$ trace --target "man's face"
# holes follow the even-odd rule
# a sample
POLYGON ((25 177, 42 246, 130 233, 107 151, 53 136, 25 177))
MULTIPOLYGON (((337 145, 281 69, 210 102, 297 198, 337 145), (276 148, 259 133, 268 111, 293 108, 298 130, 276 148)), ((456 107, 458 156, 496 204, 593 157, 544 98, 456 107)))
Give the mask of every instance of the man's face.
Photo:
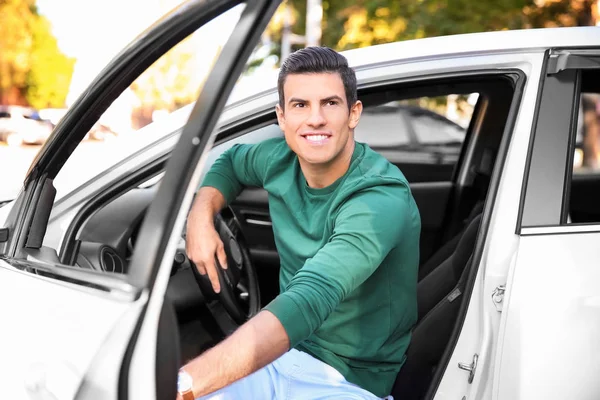
POLYGON ((353 150, 353 130, 357 126, 362 109, 362 104, 358 102, 349 109, 341 76, 337 73, 317 73, 313 74, 291 74, 287 76, 283 87, 284 97, 284 110, 278 104, 277 113, 279 124, 285 135, 286 142, 298 156, 301 162, 309 164, 327 166, 346 156, 350 157, 353 150))

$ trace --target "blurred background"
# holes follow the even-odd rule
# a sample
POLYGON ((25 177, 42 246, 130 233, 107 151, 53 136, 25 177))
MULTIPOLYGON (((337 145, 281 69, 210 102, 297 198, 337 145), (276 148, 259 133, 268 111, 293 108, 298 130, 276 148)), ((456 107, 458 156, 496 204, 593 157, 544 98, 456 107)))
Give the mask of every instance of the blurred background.
MULTIPOLYGON (((101 1, 51 0, 0 0, 0 167, 3 172, 0 181, 0 201, 14 197, 34 156, 65 112, 111 59, 132 40, 149 26, 179 4, 182 0, 107 0, 101 1)), ((323 45, 342 50, 390 42, 435 36, 488 31, 551 27, 600 25, 598 12, 599 0, 287 0, 279 8, 256 48, 238 85, 243 87, 243 81, 263 84, 290 52, 307 45, 323 45)), ((234 10, 215 23, 200 30, 186 39, 161 58, 133 83, 97 122, 81 145, 88 150, 79 158, 93 164, 95 160, 88 158, 101 146, 129 135, 195 101, 207 73, 239 16, 239 10, 234 10)), ((474 99, 450 98, 428 106, 461 126, 474 99)), ((591 98, 584 101, 582 111, 591 124, 598 124, 599 100, 591 98)), ((597 164, 598 142, 596 137, 589 141, 594 156, 576 162, 597 164)))

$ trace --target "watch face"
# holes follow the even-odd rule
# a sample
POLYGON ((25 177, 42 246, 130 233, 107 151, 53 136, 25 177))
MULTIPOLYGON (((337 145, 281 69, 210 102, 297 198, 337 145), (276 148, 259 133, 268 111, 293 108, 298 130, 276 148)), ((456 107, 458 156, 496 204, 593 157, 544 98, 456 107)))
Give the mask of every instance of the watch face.
POLYGON ((178 373, 177 391, 181 393, 191 390, 192 390, 192 379, 190 375, 186 372, 182 370, 178 373))

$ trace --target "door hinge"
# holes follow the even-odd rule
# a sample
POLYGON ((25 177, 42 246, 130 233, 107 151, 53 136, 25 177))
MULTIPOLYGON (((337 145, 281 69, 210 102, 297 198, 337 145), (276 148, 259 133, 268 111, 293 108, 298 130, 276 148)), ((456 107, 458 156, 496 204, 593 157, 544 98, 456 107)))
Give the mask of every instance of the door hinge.
POLYGON ((502 311, 503 302, 505 290, 505 285, 498 285, 500 286, 496 287, 492 294, 492 300, 495 307, 498 312, 502 311))
POLYGON ((468 383, 471 384, 474 378, 475 373, 476 371, 478 360, 478 354, 474 354, 472 363, 469 364, 460 362, 458 364, 458 368, 462 370, 469 371, 468 383))

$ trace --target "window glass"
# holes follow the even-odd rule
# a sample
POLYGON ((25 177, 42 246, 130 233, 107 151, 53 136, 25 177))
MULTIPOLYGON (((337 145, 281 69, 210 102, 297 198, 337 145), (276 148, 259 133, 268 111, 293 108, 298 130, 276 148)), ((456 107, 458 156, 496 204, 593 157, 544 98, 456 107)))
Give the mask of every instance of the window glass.
POLYGON ((478 96, 477 92, 469 95, 452 95, 433 97, 425 97, 389 102, 385 104, 365 107, 359 124, 355 131, 356 141, 367 143, 370 147, 379 152, 400 168, 410 182, 419 182, 451 180, 454 168, 458 160, 478 96))
POLYGON ((591 172, 597 172, 600 168, 600 128, 599 124, 600 108, 600 94, 596 93, 585 92, 580 95, 579 105, 577 114, 576 137, 574 160, 573 166, 575 174, 583 174, 591 172))
POLYGON ((568 204, 567 224, 578 223, 600 223, 600 171, 600 87, 592 77, 592 72, 598 71, 582 71, 582 86, 576 118, 575 147, 573 158, 573 167, 570 181, 568 204))
MULTIPOLYGON (((185 124, 206 78, 223 47, 229 38, 244 8, 243 3, 211 21, 190 35, 163 55, 134 81, 111 105, 93 126, 57 175, 53 183, 57 191, 55 203, 59 201, 67 194, 99 176, 112 166, 150 145, 157 146, 166 151, 170 145, 161 146, 160 142, 164 138, 179 131, 185 124)), ((61 246, 64 227, 60 227, 50 224, 45 236, 43 245, 58 251, 61 246)), ((93 242, 101 240, 90 234, 85 240, 93 242)), ((141 168, 143 165, 132 165, 132 168, 141 168)), ((81 85, 83 90, 88 85, 81 85)), ((172 146, 176 141, 169 141, 172 146)))

